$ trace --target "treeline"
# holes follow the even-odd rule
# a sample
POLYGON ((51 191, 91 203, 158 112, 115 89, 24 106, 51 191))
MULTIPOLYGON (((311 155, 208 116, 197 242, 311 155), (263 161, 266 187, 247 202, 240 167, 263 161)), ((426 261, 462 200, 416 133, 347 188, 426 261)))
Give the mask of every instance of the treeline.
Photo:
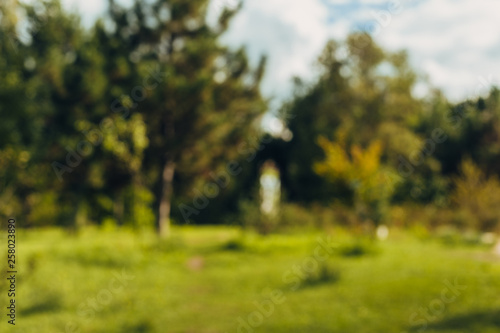
POLYGON ((140 227, 157 227, 160 233, 168 234, 172 203, 186 200, 191 189, 200 186, 229 159, 236 157, 239 144, 258 134, 258 119, 266 109, 266 102, 260 97, 259 85, 265 66, 264 57, 257 68, 251 68, 243 50, 228 50, 217 42, 235 11, 223 10, 215 27, 206 25, 207 0, 135 1, 131 8, 124 8, 110 0, 106 16, 97 21, 89 31, 82 29, 78 17, 64 12, 59 1, 51 0, 28 5, 14 2, 1 4, 0 55, 0 110, 2 117, 0 158, 3 186, 0 210, 4 216, 14 215, 25 227, 54 224, 76 226, 92 223, 110 223, 140 227))
POLYGON ((406 53, 383 51, 367 34, 353 33, 343 43, 329 42, 318 59, 321 76, 312 84, 296 79, 293 97, 282 106, 279 116, 293 135, 264 134, 259 123, 267 108, 267 101, 261 96, 259 86, 265 70, 265 57, 252 69, 244 50, 231 50, 217 42, 239 8, 224 9, 215 25, 207 24, 208 0, 135 1, 132 7, 124 8, 110 0, 108 12, 88 30, 82 28, 78 16, 65 12, 57 0, 22 4, 15 1, 0 3, 0 127, 1 216, 16 216, 20 224, 29 227, 52 225, 75 227, 91 224, 125 225, 137 228, 157 228, 162 235, 169 235, 169 218, 180 223, 231 223, 248 219, 248 202, 258 202, 258 172, 266 160, 273 159, 280 170, 284 201, 303 207, 345 207, 359 223, 390 223, 392 207, 404 205, 430 205, 454 212, 449 215, 450 222, 485 229, 497 228, 500 213, 496 200, 499 196, 499 91, 493 88, 488 96, 451 105, 437 89, 424 99, 415 98, 413 92, 419 76, 409 65, 406 53))
POLYGON ((487 97, 478 96, 455 104, 449 103, 439 90, 435 89, 424 98, 416 98, 414 92, 420 75, 410 67, 406 52, 384 52, 367 34, 351 34, 344 43, 329 42, 318 61, 322 74, 316 83, 307 86, 297 79, 295 96, 282 109, 283 117, 288 119, 288 125, 294 136, 290 142, 278 143, 274 152, 283 172, 283 179, 289 201, 300 203, 320 203, 330 205, 337 202, 336 211, 342 211, 342 207, 351 207, 352 216, 344 220, 375 225, 394 222, 399 219, 399 223, 406 226, 412 221, 432 226, 445 224, 492 231, 499 228, 500 212, 499 208, 500 190, 498 178, 500 171, 500 93, 496 87, 483 87, 481 82, 476 82, 478 92, 491 89, 487 97), (394 218, 394 208, 405 207, 404 218, 394 218), (339 50, 347 50, 348 57, 339 58, 339 50))

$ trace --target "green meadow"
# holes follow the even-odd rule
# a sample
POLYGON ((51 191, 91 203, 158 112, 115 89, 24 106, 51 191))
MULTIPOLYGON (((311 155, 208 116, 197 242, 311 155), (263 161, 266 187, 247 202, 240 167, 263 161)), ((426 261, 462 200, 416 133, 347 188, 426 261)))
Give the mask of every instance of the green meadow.
MULTIPOLYGON (((184 227, 174 229, 171 240, 161 241, 152 233, 112 229, 106 230, 90 228, 71 234, 61 229, 19 230, 17 237, 18 272, 16 283, 16 326, 2 324, 2 331, 45 333, 80 332, 90 333, 137 332, 202 332, 206 333, 245 332, 498 332, 500 328, 500 260, 492 254, 491 247, 467 238, 427 236, 393 229, 385 241, 366 239, 341 229, 262 236, 230 227, 184 227)), ((8 283, 4 278, 0 285, 3 312, 6 308, 8 283)))

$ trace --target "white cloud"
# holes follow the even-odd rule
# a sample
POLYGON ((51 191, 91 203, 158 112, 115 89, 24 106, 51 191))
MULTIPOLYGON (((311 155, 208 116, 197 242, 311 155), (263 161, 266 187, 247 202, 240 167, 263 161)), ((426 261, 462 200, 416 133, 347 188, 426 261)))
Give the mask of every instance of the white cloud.
MULTIPOLYGON (((442 89, 450 99, 456 100, 471 96, 478 84, 478 76, 487 77, 491 74, 500 76, 500 66, 497 59, 500 55, 500 30, 498 26, 500 7, 498 0, 425 0, 421 1, 401 0, 397 2, 389 0, 360 0, 356 2, 344 0, 247 0, 245 8, 236 18, 233 27, 226 40, 233 45, 246 44, 254 60, 260 53, 267 53, 271 56, 267 75, 263 86, 265 93, 276 93, 279 97, 286 96, 289 91, 289 79, 293 74, 311 78, 311 63, 315 60, 328 38, 343 39, 348 32, 375 22, 374 12, 386 11, 391 14, 389 24, 382 27, 375 38, 385 47, 392 50, 407 49, 416 69, 428 75, 432 84, 442 89), (399 11, 394 10, 394 3, 400 3, 399 11)), ((388 17, 381 17, 382 22, 388 17)))
POLYGON ((377 39, 385 46, 391 49, 408 49, 415 65, 420 66, 429 76, 432 83, 443 89, 447 96, 453 100, 470 97, 478 83, 477 76, 500 75, 498 62, 500 33, 498 26, 500 3, 494 0, 428 0, 411 7, 405 6, 404 10, 398 15, 393 17, 391 23, 383 29, 377 39))
MULTIPOLYGON (((267 72, 263 84, 263 91, 268 96, 276 96, 280 100, 289 95, 291 88, 291 78, 294 74, 310 80, 314 76, 313 65, 329 37, 341 40, 351 31, 365 27, 367 22, 375 23, 374 12, 379 13, 379 21, 388 18, 380 15, 381 11, 390 12, 390 22, 382 27, 375 38, 385 47, 391 50, 407 49, 416 69, 428 74, 431 82, 443 90, 448 97, 455 100, 471 96, 479 85, 478 77, 493 77, 493 83, 498 83, 500 78, 500 43, 500 31, 498 27, 500 4, 497 0, 294 0, 244 0, 244 8, 232 21, 231 28, 224 38, 225 42, 234 47, 245 45, 251 59, 255 65, 262 53, 269 56, 267 72), (395 3, 401 4, 399 12, 389 11, 395 3)), ((103 12, 106 0, 64 0, 67 7, 77 6, 85 16, 84 22, 89 22, 89 18, 103 12)), ((235 0, 211 0, 227 3, 235 0)))
MULTIPOLYGON (((231 45, 246 45, 249 54, 255 62, 261 54, 267 54, 269 58, 266 76, 263 83, 263 91, 268 95, 274 95, 280 99, 289 94, 291 87, 291 77, 295 75, 306 78, 312 78, 312 66, 325 44, 330 32, 328 25, 328 12, 324 4, 316 0, 253 0, 245 2, 243 10, 235 17, 230 30, 224 38, 224 41, 231 45)), ((338 23, 335 28, 339 35, 347 31, 345 23, 338 23)))

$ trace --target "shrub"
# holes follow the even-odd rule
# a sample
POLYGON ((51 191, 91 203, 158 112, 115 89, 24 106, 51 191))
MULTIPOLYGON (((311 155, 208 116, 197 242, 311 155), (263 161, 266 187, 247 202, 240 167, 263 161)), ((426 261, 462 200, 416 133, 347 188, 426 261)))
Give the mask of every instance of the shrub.
POLYGON ((391 176, 395 173, 381 164, 382 148, 382 144, 378 141, 371 143, 366 149, 362 149, 360 146, 354 145, 348 149, 342 141, 339 143, 331 142, 321 136, 318 141, 324 152, 326 157, 324 161, 315 164, 315 170, 318 175, 323 176, 328 180, 339 183, 344 183, 352 190, 354 197, 354 207, 357 214, 362 220, 371 221, 377 226, 381 221, 386 220, 390 201, 394 193, 397 179, 391 176))
POLYGON ((461 164, 459 177, 454 178, 454 189, 451 197, 453 205, 457 210, 457 215, 454 223, 461 227, 467 227, 487 231, 498 229, 498 221, 500 218, 500 182, 496 176, 488 177, 469 159, 465 159, 461 164))
POLYGON ((241 238, 237 238, 239 239, 233 239, 227 242, 220 247, 221 250, 224 251, 236 251, 234 252, 242 251, 246 250, 246 245, 243 239, 241 238))
POLYGON ((265 234, 269 232, 273 229, 270 224, 270 220, 264 220, 262 215, 258 203, 254 200, 244 200, 239 203, 240 219, 240 223, 243 228, 248 229, 253 229, 262 234, 265 234))
POLYGON ((337 282, 340 278, 340 270, 334 267, 327 262, 320 262, 316 267, 316 269, 311 272, 308 272, 304 279, 302 281, 302 287, 319 285, 321 284, 337 282))
POLYGON ((240 203, 241 224, 245 228, 253 229, 261 234, 266 234, 278 232, 286 232, 295 229, 300 229, 316 227, 323 227, 331 223, 334 219, 333 210, 318 206, 308 207, 290 203, 282 203, 279 209, 278 215, 274 218, 267 217, 260 213, 259 207, 255 202, 249 201, 244 201, 240 203))
POLYGON ((362 240, 356 239, 356 240, 340 245, 337 251, 341 256, 348 257, 359 257, 367 255, 372 255, 378 253, 374 243, 369 240, 362 240))

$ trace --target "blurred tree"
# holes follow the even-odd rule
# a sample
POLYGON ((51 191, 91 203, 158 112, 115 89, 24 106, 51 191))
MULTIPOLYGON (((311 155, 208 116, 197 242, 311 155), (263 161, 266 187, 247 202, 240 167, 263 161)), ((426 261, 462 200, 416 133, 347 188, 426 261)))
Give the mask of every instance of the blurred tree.
POLYGON ((64 155, 55 147, 69 137, 71 127, 67 128, 57 121, 71 115, 67 111, 70 105, 63 102, 68 99, 68 91, 64 83, 73 82, 72 78, 64 75, 64 68, 68 67, 67 56, 80 42, 82 32, 75 17, 66 15, 57 1, 48 1, 31 6, 10 1, 13 7, 2 7, 2 18, 1 25, 2 37, 8 38, 10 42, 1 44, 0 71, 7 79, 0 82, 0 113, 3 119, 2 126, 2 139, 0 144, 4 187, 8 196, 12 199, 16 198, 21 206, 14 205, 16 214, 23 215, 23 221, 26 225, 57 222, 68 206, 58 206, 65 197, 60 192, 63 188, 63 184, 59 183, 51 169, 51 162, 60 157, 64 159, 64 155), (19 15, 13 20, 13 15, 19 15))
POLYGON ((316 172, 330 181, 336 184, 347 186, 353 193, 355 208, 358 215, 362 220, 368 220, 372 222, 377 226, 387 217, 387 212, 390 201, 395 189, 396 181, 390 177, 395 172, 381 165, 382 146, 380 141, 373 141, 364 151, 359 145, 354 145, 347 149, 342 142, 338 143, 329 141, 320 136, 319 144, 325 152, 326 158, 324 161, 316 163, 314 167, 316 172))
POLYGON ((64 224, 83 223, 88 220, 112 219, 124 224, 145 225, 156 215, 159 234, 167 234, 174 186, 178 189, 176 198, 184 200, 193 195, 191 189, 201 187, 229 161, 241 158, 238 147, 253 132, 257 133, 257 118, 266 110, 266 104, 260 96, 259 85, 265 66, 264 57, 255 71, 251 70, 243 50, 231 51, 219 45, 217 40, 227 28, 229 20, 238 8, 223 10, 216 27, 208 26, 206 19, 207 1, 135 1, 130 8, 121 7, 111 0, 108 15, 99 21, 91 31, 81 30, 78 17, 64 12, 59 1, 49 0, 25 5, 13 1, 1 3, 0 40, 0 71, 5 78, 0 84, 0 112, 3 118, 0 151, 5 204, 1 212, 10 213, 23 210, 29 223, 47 223, 51 220, 64 224), (157 205, 156 214, 151 214, 151 204, 157 205), (23 27, 23 37, 16 36, 23 27))
MULTIPOLYGON (((89 30, 82 29, 77 15, 66 13, 58 0, 23 2, 4 0, 0 4, 0 176, 1 182, 0 215, 23 215, 25 225, 59 224, 72 226, 103 221, 140 227, 156 225, 161 236, 169 234, 170 217, 199 219, 236 208, 242 193, 254 193, 260 167, 265 160, 273 159, 280 169, 285 197, 293 201, 330 203, 334 197, 364 209, 373 221, 379 221, 390 197, 393 201, 416 200, 423 202, 452 201, 456 204, 464 200, 458 180, 450 187, 447 179, 458 172, 461 161, 468 155, 480 172, 491 177, 500 175, 500 92, 494 87, 488 96, 451 105, 437 90, 422 101, 412 96, 418 77, 410 67, 405 52, 384 52, 366 33, 351 34, 344 43, 329 42, 318 60, 319 78, 310 85, 296 78, 294 96, 281 110, 282 119, 293 133, 293 137, 262 141, 259 119, 267 107, 258 89, 265 69, 265 58, 252 70, 243 49, 232 51, 217 42, 240 7, 233 3, 221 13, 215 26, 207 23, 208 0, 135 0, 129 8, 110 0, 108 13, 89 30), (239 169, 247 163, 235 182, 227 169, 239 169), (386 180, 392 183, 398 174, 401 181, 396 189, 382 183, 386 180), (350 172, 336 170, 345 162, 350 172), (323 177, 334 178, 335 182, 325 182, 323 177), (172 211, 171 206, 180 204, 179 210, 172 211), (369 172, 362 167, 375 166, 369 172)), ((494 188, 485 179, 483 187, 492 193, 494 188)), ((491 224, 487 218, 476 225, 483 227, 491 224)))
POLYGON ((117 70, 122 66, 131 72, 119 84, 115 94, 120 101, 111 107, 127 116, 137 107, 143 117, 149 143, 144 156, 144 179, 156 196, 157 229, 160 235, 168 236, 172 203, 175 187, 179 196, 188 197, 190 188, 199 188, 217 171, 231 160, 238 157, 238 145, 256 129, 256 120, 267 108, 260 96, 259 85, 264 69, 264 58, 254 73, 250 69, 244 50, 233 52, 218 44, 217 39, 227 28, 229 20, 237 10, 224 10, 216 27, 209 27, 206 20, 208 0, 197 0, 143 1, 137 0, 129 11, 110 0, 109 16, 98 26, 98 34, 107 54, 116 55, 108 66, 117 70), (119 94, 124 91, 130 92, 125 96, 119 94))
POLYGON ((462 227, 467 227, 487 231, 498 231, 500 214, 500 183, 497 176, 493 176, 489 177, 482 171, 469 158, 465 158, 460 165, 459 175, 454 177, 454 189, 451 196, 452 202, 459 213, 456 218, 455 223, 462 227))
MULTIPOLYGON (((424 136, 416 131, 422 114, 425 109, 425 103, 412 95, 418 77, 409 66, 406 52, 386 53, 365 33, 354 33, 349 36, 344 44, 329 42, 319 59, 320 79, 310 88, 297 80, 295 98, 282 109, 283 119, 288 119, 288 125, 293 134, 293 138, 285 147, 284 185, 288 189, 290 199, 306 202, 315 201, 329 202, 333 198, 349 198, 348 192, 344 187, 325 184, 313 169, 313 162, 326 158, 323 151, 315 141, 319 135, 336 142, 340 137, 347 147, 354 145, 367 148, 374 140, 379 140, 384 148, 381 157, 381 161, 397 170, 401 157, 420 152, 424 147, 424 136)), ((419 169, 408 179, 399 185, 419 178, 424 171, 430 169, 435 173, 439 173, 440 169, 439 163, 430 156, 419 169)))
POLYGON ((457 173, 462 160, 466 157, 470 157, 483 170, 490 174, 500 175, 500 107, 500 92, 494 86, 486 98, 478 97, 474 100, 468 100, 452 105, 443 106, 436 112, 427 115, 424 119, 426 127, 442 128, 447 135, 446 140, 436 148, 436 157, 443 164, 443 172, 448 175, 457 173))

